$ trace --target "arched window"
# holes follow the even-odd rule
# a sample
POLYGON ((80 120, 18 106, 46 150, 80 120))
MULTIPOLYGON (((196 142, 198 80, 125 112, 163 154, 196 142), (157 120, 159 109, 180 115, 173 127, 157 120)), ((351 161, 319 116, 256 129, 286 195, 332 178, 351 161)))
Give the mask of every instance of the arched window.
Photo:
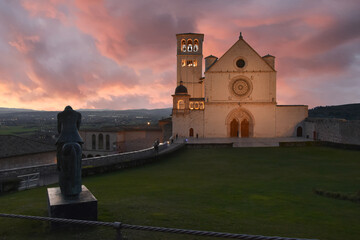
POLYGON ((183 39, 181 41, 181 50, 182 52, 186 52, 187 46, 186 45, 186 41, 187 40, 183 39))
POLYGON ((98 149, 103 149, 104 145, 103 147, 104 143, 103 140, 104 142, 103 134, 99 134, 98 139, 98 149))
POLYGON ((188 39, 187 44, 187 50, 188 52, 192 52, 192 48, 193 48, 192 44, 192 40, 190 39, 188 39))
POLYGON ((95 150, 96 148, 96 137, 94 133, 92 136, 92 149, 95 150))
POLYGON ((193 51, 196 52, 198 51, 199 47, 199 43, 197 39, 195 39, 194 42, 193 51))
POLYGON ((106 150, 110 150, 110 137, 107 133, 106 138, 106 150))
POLYGON ((177 108, 178 106, 178 109, 185 109, 185 104, 183 100, 179 100, 177 106, 178 104, 177 108))
POLYGON ((188 67, 192 67, 193 65, 193 61, 191 60, 187 60, 187 65, 188 67))
POLYGON ((193 67, 196 67, 197 65, 197 60, 194 60, 193 63, 193 67))

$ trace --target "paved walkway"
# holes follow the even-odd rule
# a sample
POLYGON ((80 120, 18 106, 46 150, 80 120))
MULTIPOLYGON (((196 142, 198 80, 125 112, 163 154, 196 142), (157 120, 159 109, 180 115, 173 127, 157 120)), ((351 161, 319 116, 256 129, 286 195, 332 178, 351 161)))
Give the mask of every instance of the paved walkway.
MULTIPOLYGON (((279 146, 279 142, 303 142, 314 141, 311 139, 299 137, 287 137, 285 138, 188 138, 187 141, 188 144, 195 144, 193 145, 200 144, 233 144, 233 147, 277 147, 279 146)), ((187 140, 183 139, 177 139, 176 142, 183 142, 187 140)))

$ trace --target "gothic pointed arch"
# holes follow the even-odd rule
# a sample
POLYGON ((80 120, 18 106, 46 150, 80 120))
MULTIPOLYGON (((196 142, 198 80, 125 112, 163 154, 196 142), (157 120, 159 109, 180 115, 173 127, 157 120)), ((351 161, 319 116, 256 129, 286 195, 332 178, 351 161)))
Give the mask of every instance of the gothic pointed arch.
POLYGON ((234 137, 235 133, 235 127, 236 129, 237 133, 235 134, 239 137, 252 137, 253 135, 253 131, 255 123, 253 115, 247 110, 243 108, 239 107, 238 107, 229 112, 225 120, 225 123, 227 127, 227 136, 230 137, 234 137), (237 124, 237 127, 234 126, 237 124))

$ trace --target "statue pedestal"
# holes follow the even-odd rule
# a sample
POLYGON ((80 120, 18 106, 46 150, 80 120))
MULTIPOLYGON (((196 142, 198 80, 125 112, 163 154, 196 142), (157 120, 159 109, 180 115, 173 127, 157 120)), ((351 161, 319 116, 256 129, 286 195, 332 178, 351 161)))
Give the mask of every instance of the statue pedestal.
MULTIPOLYGON (((97 221, 97 200, 91 192, 82 184, 82 192, 80 193, 78 198, 74 199, 65 199, 61 192, 60 187, 50 188, 47 189, 48 195, 48 209, 49 217, 58 218, 76 219, 85 220, 90 220, 97 221)), ((52 223, 51 225, 52 227, 64 224, 52 223)))

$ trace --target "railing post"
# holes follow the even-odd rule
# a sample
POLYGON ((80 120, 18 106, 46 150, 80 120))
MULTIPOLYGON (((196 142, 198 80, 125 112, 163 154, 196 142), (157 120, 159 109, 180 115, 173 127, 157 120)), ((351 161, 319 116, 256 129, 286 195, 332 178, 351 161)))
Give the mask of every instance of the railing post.
POLYGON ((121 222, 114 222, 114 227, 116 230, 116 240, 123 240, 122 234, 121 231, 121 222))

